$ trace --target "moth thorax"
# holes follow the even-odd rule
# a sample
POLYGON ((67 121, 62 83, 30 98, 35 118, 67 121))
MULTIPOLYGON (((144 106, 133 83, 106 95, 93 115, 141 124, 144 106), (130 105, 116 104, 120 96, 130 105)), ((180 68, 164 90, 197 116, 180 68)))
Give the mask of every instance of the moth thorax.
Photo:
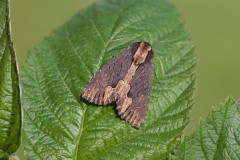
POLYGON ((134 55, 134 64, 137 65, 138 65, 144 62, 148 54, 151 49, 151 46, 148 44, 144 42, 141 42, 140 45, 137 50, 135 54, 134 55))

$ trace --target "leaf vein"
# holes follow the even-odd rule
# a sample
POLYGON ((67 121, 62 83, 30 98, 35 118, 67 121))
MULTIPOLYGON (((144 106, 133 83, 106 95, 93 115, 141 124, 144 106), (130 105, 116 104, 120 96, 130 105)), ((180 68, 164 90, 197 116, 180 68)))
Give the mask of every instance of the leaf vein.
POLYGON ((82 62, 80 63, 84 64, 88 72, 92 75, 94 74, 91 72, 90 68, 87 64, 82 58, 81 55, 79 55, 77 50, 75 48, 69 35, 69 30, 68 32, 67 26, 65 29, 66 37, 68 43, 71 47, 73 52, 76 56, 77 58, 78 56, 78 59, 82 62))

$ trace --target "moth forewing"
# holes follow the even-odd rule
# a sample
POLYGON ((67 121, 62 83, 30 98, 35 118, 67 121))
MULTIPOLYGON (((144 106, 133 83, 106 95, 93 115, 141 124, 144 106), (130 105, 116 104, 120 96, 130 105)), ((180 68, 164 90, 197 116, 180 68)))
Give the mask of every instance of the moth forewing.
POLYGON ((135 127, 139 128, 145 118, 148 105, 151 87, 152 82, 153 58, 153 52, 151 47, 149 43, 143 41, 134 43, 127 49, 115 57, 98 72, 90 81, 83 92, 82 97, 88 101, 100 105, 105 105, 114 102, 116 102, 118 114, 130 124, 135 127))

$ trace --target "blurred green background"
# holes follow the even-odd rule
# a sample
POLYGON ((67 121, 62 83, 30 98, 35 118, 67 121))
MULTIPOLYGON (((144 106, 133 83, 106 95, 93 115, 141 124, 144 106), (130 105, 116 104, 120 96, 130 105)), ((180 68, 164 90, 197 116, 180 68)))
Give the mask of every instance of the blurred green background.
MULTIPOLYGON (((231 95, 237 99, 240 94, 240 41, 240 0, 234 0, 223 1, 215 0, 186 0, 182 1, 178 0, 172 0, 181 14, 182 18, 185 22, 187 27, 192 33, 192 42, 196 47, 196 51, 199 61, 196 71, 197 77, 197 82, 195 96, 195 103, 193 111, 191 113, 191 122, 187 129, 188 134, 198 123, 200 117, 205 118, 212 108, 224 100, 227 96, 231 95)), ((14 42, 19 64, 21 69, 26 60, 28 50, 30 50, 52 32, 60 26, 72 16, 78 12, 80 8, 85 7, 95 1, 93 0, 43 0, 39 1, 27 0, 11 0, 11 12, 13 39, 14 42)), ((20 152, 20 158, 23 159, 22 152, 20 152)))

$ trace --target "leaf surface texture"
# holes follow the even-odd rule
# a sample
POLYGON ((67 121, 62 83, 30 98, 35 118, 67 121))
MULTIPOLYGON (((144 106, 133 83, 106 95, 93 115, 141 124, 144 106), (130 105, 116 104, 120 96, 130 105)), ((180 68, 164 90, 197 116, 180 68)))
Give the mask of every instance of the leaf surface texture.
POLYGON ((76 14, 73 18, 49 36, 32 51, 22 73, 23 81, 24 130, 25 147, 31 159, 143 159, 153 159, 158 158, 165 159, 178 143, 178 138, 181 134, 188 121, 187 115, 193 104, 194 78, 192 70, 196 62, 193 47, 188 41, 189 36, 174 6, 167 1, 161 0, 120 0, 105 0, 92 5, 76 14), (152 45, 154 53, 154 74, 150 102, 144 123, 139 130, 134 128, 118 117, 116 110, 116 105, 98 106, 82 101, 81 95, 88 81, 113 57, 133 43, 142 40, 147 41, 152 45))

